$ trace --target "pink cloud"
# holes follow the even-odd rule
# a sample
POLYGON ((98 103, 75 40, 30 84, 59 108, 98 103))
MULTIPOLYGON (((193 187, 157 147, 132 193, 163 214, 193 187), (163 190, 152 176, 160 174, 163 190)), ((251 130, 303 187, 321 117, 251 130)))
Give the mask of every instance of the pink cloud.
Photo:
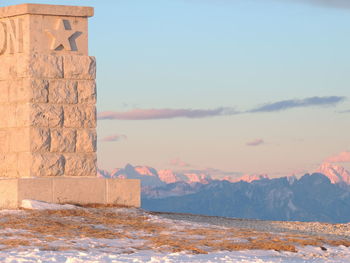
POLYGON ((256 139, 252 141, 246 143, 247 146, 258 146, 264 144, 264 140, 262 139, 256 139))
POLYGON ((336 155, 330 157, 326 159, 326 162, 334 163, 339 162, 341 163, 350 162, 350 153, 349 151, 346 151, 342 152, 336 155))
POLYGON ((123 112, 118 112, 110 111, 102 112, 98 114, 98 119, 103 120, 141 120, 162 119, 185 118, 201 118, 219 116, 239 114, 234 109, 222 107, 214 109, 134 109, 129 111, 123 112))
POLYGON ((114 134, 116 135, 107 136, 101 139, 102 142, 113 142, 122 140, 126 140, 127 138, 127 136, 126 135, 122 135, 114 134))
POLYGON ((190 164, 183 161, 178 158, 171 160, 170 163, 171 165, 179 167, 188 167, 192 166, 190 164))

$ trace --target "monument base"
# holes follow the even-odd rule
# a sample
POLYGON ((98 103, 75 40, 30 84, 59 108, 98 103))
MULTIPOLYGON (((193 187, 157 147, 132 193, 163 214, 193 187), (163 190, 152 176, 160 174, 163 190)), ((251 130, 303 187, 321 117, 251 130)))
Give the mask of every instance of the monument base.
POLYGON ((0 209, 16 209, 20 207, 22 200, 28 199, 60 204, 74 204, 85 205, 89 204, 122 205, 134 207, 140 207, 141 203, 140 196, 140 181, 132 179, 110 179, 91 177, 81 178, 83 177, 44 177, 42 178, 26 178, 0 179, 0 209))

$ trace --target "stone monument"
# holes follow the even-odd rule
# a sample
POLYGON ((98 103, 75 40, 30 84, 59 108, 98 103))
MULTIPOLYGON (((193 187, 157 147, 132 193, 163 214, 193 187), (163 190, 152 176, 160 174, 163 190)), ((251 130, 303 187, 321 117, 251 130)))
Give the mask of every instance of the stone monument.
POLYGON ((0 208, 17 208, 23 199, 33 199, 56 203, 99 204, 120 204, 134 206, 140 206, 140 182, 136 180, 101 179, 97 177, 96 152, 96 59, 88 55, 88 17, 93 16, 94 8, 86 7, 28 4, 0 8, 0 178, 0 208))

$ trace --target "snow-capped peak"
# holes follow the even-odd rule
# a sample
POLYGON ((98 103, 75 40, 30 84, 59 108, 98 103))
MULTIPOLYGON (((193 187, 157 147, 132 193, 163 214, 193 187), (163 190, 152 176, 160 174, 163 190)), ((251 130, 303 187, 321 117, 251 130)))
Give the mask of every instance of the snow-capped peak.
POLYGON ((350 184, 350 172, 348 171, 344 168, 340 166, 335 165, 331 163, 325 162, 316 170, 316 172, 321 173, 328 177, 333 184, 339 183, 343 183, 350 184))
POLYGON ((145 166, 137 166, 133 169, 137 172, 142 175, 155 176, 157 175, 152 171, 152 168, 145 166))
POLYGON ((222 179, 233 183, 242 181, 250 183, 254 181, 265 179, 269 179, 268 175, 264 174, 258 175, 260 174, 246 174, 238 178, 234 178, 227 176, 222 179))
POLYGON ((160 179, 164 182, 169 184, 170 183, 174 183, 178 181, 180 181, 179 180, 175 173, 171 170, 167 169, 163 170, 159 170, 158 173, 160 179))

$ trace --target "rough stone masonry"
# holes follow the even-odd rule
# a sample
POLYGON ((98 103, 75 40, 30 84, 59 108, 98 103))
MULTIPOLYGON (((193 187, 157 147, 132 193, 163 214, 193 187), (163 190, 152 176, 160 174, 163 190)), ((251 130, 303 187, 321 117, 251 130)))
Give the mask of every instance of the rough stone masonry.
MULTIPOLYGON (((97 173, 96 162, 96 72, 96 61, 94 57, 88 56, 88 17, 93 16, 94 9, 89 7, 55 6, 51 5, 25 4, 0 8, 0 177, 7 178, 44 178, 96 177, 97 173)), ((77 202, 77 198, 54 197, 58 184, 65 181, 48 179, 53 192, 50 201, 64 200, 77 202)), ((89 184, 89 179, 84 187, 97 188, 89 184)), ((26 181, 16 181, 18 187, 26 181)), ((110 193, 116 189, 108 189, 110 193)), ((106 181, 107 187, 110 182, 106 181)), ((104 202, 108 202, 105 197, 104 202)))

